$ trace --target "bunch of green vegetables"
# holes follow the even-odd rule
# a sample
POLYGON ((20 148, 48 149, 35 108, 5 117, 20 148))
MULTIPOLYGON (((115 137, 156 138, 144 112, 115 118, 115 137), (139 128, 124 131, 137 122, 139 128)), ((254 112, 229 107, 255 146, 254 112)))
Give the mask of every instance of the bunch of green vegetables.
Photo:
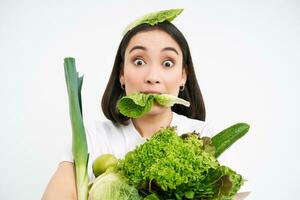
MULTIPOLYGON (((73 137, 73 151, 78 199, 105 200, 152 200, 172 199, 181 200, 185 199, 206 200, 231 200, 244 182, 243 177, 227 166, 223 166, 217 161, 218 156, 222 153, 240 138, 246 134, 249 129, 249 125, 244 123, 238 123, 222 131, 211 138, 207 137, 201 137, 199 133, 192 132, 181 135, 177 132, 176 127, 169 127, 161 129, 143 144, 137 147, 132 151, 127 153, 124 159, 118 160, 112 155, 108 154, 102 155, 95 160, 92 167, 96 178, 88 187, 87 165, 88 161, 87 144, 82 118, 81 93, 82 77, 78 77, 75 66, 75 60, 72 58, 65 58, 65 72, 69 98, 73 137)), ((117 107, 122 114, 129 117, 139 117, 150 111, 154 103, 169 107, 174 105, 175 103, 189 106, 189 102, 174 96, 163 94, 148 94, 136 93, 124 97, 119 100, 117 107)))
MULTIPOLYGON (((217 138, 201 138, 197 133, 188 133, 178 137, 175 126, 159 130, 153 137, 143 144, 139 146, 133 151, 126 154, 125 158, 112 165, 109 166, 105 172, 97 177, 92 186, 89 194, 91 199, 97 200, 104 199, 118 199, 122 200, 137 199, 204 199, 225 200, 232 199, 242 185, 244 181, 243 177, 228 167, 220 165, 214 153, 221 150, 212 142, 217 138)), ((247 124, 239 124, 235 126, 243 127, 245 133, 247 129, 247 124)))
MULTIPOLYGON (((92 186, 89 194, 91 199, 95 200, 102 199, 154 199, 158 200, 163 199, 174 199, 223 200, 232 199, 244 182, 243 177, 228 167, 222 165, 217 161, 217 157, 249 130, 249 125, 242 123, 238 123, 224 130, 216 135, 212 138, 206 137, 200 137, 200 134, 193 132, 184 134, 180 136, 177 132, 175 127, 169 127, 161 129, 143 144, 139 146, 134 150, 126 154, 125 158, 116 162, 112 155, 103 155, 96 159, 94 163, 93 168, 95 175, 102 174, 97 177, 92 186), (106 166, 107 172, 100 166, 106 166), (100 167, 103 174, 97 172, 100 167)), ((168 95, 134 93, 120 99, 117 106, 120 112, 125 115, 131 117, 138 117, 143 115, 150 110, 154 102, 164 106, 171 106, 176 103, 182 104, 187 106, 189 105, 186 101, 174 96, 168 95)))

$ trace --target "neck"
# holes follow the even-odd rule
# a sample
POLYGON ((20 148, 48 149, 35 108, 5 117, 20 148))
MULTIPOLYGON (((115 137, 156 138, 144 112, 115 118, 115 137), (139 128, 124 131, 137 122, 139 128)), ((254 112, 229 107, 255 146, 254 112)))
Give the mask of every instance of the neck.
POLYGON ((170 126, 170 124, 172 120, 173 114, 170 108, 163 112, 158 114, 148 114, 142 117, 134 119, 132 119, 132 122, 135 127, 138 131, 142 137, 146 138, 150 138, 156 132, 160 129, 163 128, 170 126))

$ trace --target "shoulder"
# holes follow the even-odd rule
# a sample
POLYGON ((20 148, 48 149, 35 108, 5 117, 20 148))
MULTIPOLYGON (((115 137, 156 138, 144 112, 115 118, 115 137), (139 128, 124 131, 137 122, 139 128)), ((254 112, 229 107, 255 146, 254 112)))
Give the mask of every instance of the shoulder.
POLYGON ((118 155, 120 154, 115 150, 119 148, 116 147, 124 146, 126 138, 126 134, 125 127, 124 125, 120 125, 113 123, 109 120, 102 120, 99 119, 88 122, 85 127, 87 138, 89 150, 90 153, 94 153, 98 155, 105 153, 114 153, 118 155))
POLYGON ((106 153, 113 154, 120 159, 123 154, 125 142, 124 141, 125 135, 123 125, 117 125, 108 120, 96 119, 98 120, 92 120, 85 123, 85 128, 88 146, 89 158, 89 167, 88 165, 89 172, 88 172, 90 177, 93 177, 92 166, 93 161, 99 156, 106 153))
POLYGON ((198 133, 200 133, 201 136, 209 136, 211 137, 214 133, 214 125, 212 122, 208 121, 203 121, 196 119, 189 118, 183 115, 178 114, 174 112, 173 113, 173 117, 172 124, 170 125, 178 127, 177 128, 177 130, 180 135, 188 132, 192 132, 194 131, 198 133))
POLYGON ((86 121, 85 128, 86 130, 88 135, 93 136, 102 136, 100 137, 108 136, 112 134, 116 134, 120 133, 122 129, 122 125, 119 125, 115 124, 109 120, 105 120, 98 119, 87 122, 86 121))

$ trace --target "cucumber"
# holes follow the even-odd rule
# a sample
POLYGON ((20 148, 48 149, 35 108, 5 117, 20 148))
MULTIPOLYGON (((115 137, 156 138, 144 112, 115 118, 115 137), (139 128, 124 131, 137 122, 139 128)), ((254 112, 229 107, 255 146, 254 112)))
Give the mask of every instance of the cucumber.
POLYGON ((215 156, 216 158, 220 155, 228 148, 239 139, 245 135, 248 131, 250 127, 247 123, 238 123, 231 126, 220 132, 214 136, 213 136, 211 140, 213 145, 215 146, 215 156))

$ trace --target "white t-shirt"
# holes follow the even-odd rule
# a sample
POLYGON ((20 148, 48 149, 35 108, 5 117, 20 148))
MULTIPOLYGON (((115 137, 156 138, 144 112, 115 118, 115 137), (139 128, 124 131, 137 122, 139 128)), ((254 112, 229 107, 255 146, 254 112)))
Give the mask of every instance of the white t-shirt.
MULTIPOLYGON (((91 181, 95 178, 92 171, 92 165, 94 161, 98 156, 108 153, 112 154, 119 159, 123 159, 127 152, 132 150, 138 145, 143 144, 146 140, 146 138, 143 138, 135 128, 131 120, 128 125, 119 125, 117 126, 108 120, 104 121, 97 120, 89 124, 85 124, 85 128, 87 137, 88 150, 89 154, 88 173, 91 181)), ((173 112, 172 122, 171 120, 170 126, 177 126, 177 132, 180 136, 185 133, 196 131, 194 132, 200 133, 201 136, 207 136, 212 137, 214 133, 213 126, 206 122, 194 119, 186 118, 188 117, 173 112)), ((71 144, 70 142, 62 156, 61 161, 68 161, 73 162, 73 158, 71 144)), ((248 190, 242 190, 245 191, 250 191, 248 190)))

